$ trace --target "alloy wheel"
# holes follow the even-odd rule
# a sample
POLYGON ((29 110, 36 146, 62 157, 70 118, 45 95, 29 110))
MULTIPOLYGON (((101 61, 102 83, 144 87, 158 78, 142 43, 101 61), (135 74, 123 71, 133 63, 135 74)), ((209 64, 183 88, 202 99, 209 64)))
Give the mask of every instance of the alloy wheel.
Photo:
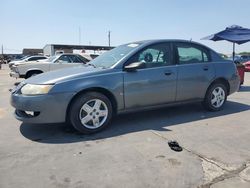
POLYGON ((222 106, 225 100, 225 90, 224 92, 223 88, 219 87, 216 87, 212 92, 212 94, 211 103, 213 107, 218 108, 222 106))
POLYGON ((108 116, 108 108, 106 104, 102 100, 98 99, 92 99, 83 104, 83 105, 80 110, 79 115, 80 120, 82 125, 90 129, 96 129, 102 126, 105 122, 108 116))

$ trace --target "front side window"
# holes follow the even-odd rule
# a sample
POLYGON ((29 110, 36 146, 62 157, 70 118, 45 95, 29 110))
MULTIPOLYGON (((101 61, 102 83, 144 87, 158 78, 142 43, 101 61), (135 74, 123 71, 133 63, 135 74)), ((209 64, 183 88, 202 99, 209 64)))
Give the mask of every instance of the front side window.
POLYGON ((159 67, 162 66, 171 65, 170 50, 170 45, 167 43, 159 43, 161 44, 157 44, 149 46, 139 52, 129 59, 127 64, 128 64, 136 62, 141 62, 145 63, 145 68, 159 67))
POLYGON ((191 44, 177 44, 176 49, 177 47, 178 59, 178 63, 181 64, 190 64, 197 63, 208 62, 209 60, 209 55, 207 51, 207 50, 197 47, 191 44))

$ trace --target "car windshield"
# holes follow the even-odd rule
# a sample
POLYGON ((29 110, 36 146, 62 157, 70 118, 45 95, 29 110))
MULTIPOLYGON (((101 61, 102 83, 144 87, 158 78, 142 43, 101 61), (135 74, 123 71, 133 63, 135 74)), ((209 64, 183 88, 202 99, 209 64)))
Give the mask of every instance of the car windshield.
POLYGON ((58 57, 60 56, 57 55, 49 57, 46 61, 48 62, 52 62, 53 61, 58 57))
POLYGON ((128 44, 119 46, 111 50, 104 53, 93 60, 89 63, 96 67, 109 68, 115 64, 119 61, 129 53, 140 45, 139 43, 134 43, 132 44, 128 44))

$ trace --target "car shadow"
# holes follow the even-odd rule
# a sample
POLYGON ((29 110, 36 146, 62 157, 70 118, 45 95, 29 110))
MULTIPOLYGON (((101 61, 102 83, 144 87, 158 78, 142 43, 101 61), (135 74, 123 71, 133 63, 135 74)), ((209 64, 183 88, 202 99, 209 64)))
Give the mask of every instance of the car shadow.
POLYGON ((68 125, 62 124, 46 124, 40 125, 24 124, 26 123, 21 124, 20 129, 21 134, 28 139, 41 143, 52 144, 60 144, 78 142, 103 139, 125 135, 130 133, 139 132, 147 130, 166 131, 171 131, 170 126, 177 126, 186 123, 203 119, 207 119, 242 112, 250 109, 250 106, 245 104, 229 101, 225 105, 224 110, 217 112, 209 112, 204 110, 200 104, 196 104, 180 106, 164 108, 156 110, 120 115, 116 117, 108 128, 98 133, 90 135, 83 135, 79 133, 72 128, 68 125))

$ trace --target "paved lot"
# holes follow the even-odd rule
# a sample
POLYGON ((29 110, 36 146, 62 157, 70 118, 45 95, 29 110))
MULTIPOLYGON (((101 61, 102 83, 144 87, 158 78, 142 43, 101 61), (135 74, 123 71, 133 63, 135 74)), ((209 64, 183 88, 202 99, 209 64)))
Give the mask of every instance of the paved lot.
POLYGON ((192 187, 233 188, 250 187, 250 73, 246 74, 245 85, 241 87, 240 91, 230 96, 224 110, 220 112, 206 112, 199 104, 174 107, 151 111, 118 116, 109 128, 102 132, 91 136, 80 135, 63 125, 33 125, 23 124, 14 119, 12 114, 14 109, 9 105, 9 89, 13 87, 14 83, 19 81, 8 76, 8 66, 4 66, 0 73, 0 188, 27 188, 32 187, 41 188, 60 187, 64 188, 71 187, 80 188, 105 187, 122 187, 137 188, 154 187, 159 188, 164 187, 185 188, 192 187), (167 141, 172 139, 177 140, 184 149, 182 152, 175 152, 169 148, 167 141))

